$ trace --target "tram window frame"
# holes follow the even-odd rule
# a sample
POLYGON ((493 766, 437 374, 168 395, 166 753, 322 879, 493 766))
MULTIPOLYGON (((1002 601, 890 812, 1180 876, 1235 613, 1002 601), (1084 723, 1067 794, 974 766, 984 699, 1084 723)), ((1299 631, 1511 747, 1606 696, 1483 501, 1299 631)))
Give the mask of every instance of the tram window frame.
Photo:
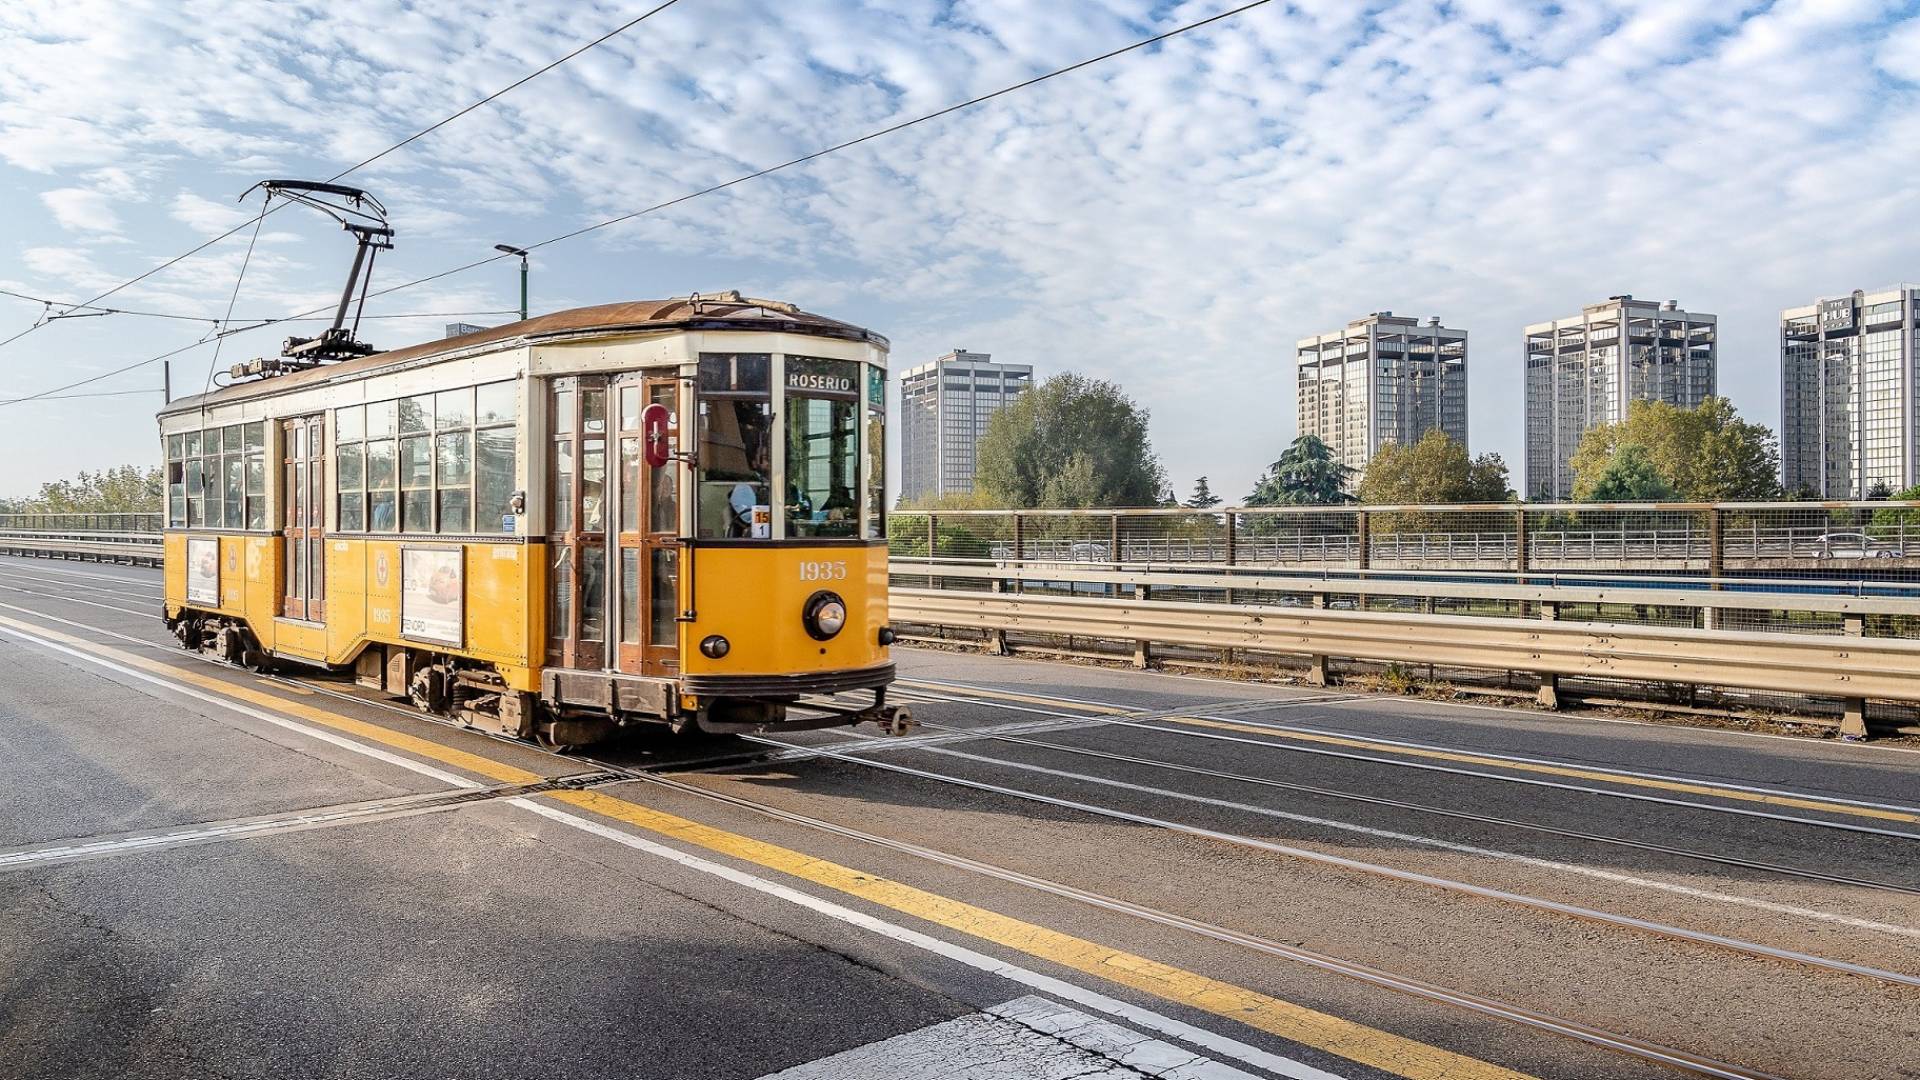
POLYGON ((265 421, 249 421, 169 434, 164 443, 166 456, 167 516, 168 527, 233 531, 264 531, 267 526, 267 500, 265 478, 265 421))
POLYGON ((777 525, 773 510, 777 426, 773 390, 773 353, 701 353, 697 356, 694 403, 696 419, 696 462, 693 535, 702 542, 762 541, 774 538, 777 525), (717 443, 714 420, 723 406, 734 409, 732 440, 717 443), (727 469, 728 474, 712 479, 716 463, 729 454, 747 459, 745 469, 727 469), (752 424, 760 429, 757 445, 749 445, 749 433, 740 421, 755 415, 741 407, 760 409, 752 424), (767 533, 755 537, 752 515, 763 507, 767 515, 767 533), (739 502, 740 488, 747 488, 751 503, 739 502))
POLYGON ((786 355, 783 366, 784 412, 782 520, 785 538, 796 540, 847 540, 861 537, 863 393, 862 365, 858 361, 801 355, 786 355))
POLYGON ((866 374, 867 396, 863 453, 866 471, 865 503, 861 534, 866 539, 884 539, 886 535, 885 489, 886 479, 885 435, 887 390, 886 385, 886 369, 876 364, 862 364, 866 374))
POLYGON ((336 500, 336 532, 496 536, 510 533, 503 516, 511 513, 511 497, 517 489, 519 382, 510 379, 334 409, 336 500))

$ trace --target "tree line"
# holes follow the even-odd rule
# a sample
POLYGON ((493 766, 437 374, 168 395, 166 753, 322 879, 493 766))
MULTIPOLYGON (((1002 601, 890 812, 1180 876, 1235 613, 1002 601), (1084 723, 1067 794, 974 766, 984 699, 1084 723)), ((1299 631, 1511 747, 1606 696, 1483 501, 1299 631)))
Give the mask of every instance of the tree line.
MULTIPOLYGON (((976 448, 975 491, 933 501, 931 508, 1099 508, 1181 506, 1205 511, 1226 501, 1202 475, 1184 500, 1173 491, 1148 436, 1149 413, 1111 382, 1069 373, 1049 378, 995 415, 976 448)), ((1751 501, 1810 498, 1812 493, 1781 490, 1777 437, 1767 426, 1741 419, 1730 401, 1715 396, 1690 409, 1653 401, 1631 401, 1625 420, 1589 429, 1572 458, 1574 502, 1751 501)), ((1284 448, 1238 505, 1259 506, 1500 503, 1520 500, 1501 454, 1472 455, 1457 441, 1436 429, 1412 444, 1388 444, 1375 452, 1359 480, 1318 437, 1306 434, 1284 448)), ((1880 486, 1869 498, 1920 499, 1920 487, 1897 493, 1880 486)))
POLYGON ((0 513, 151 513, 163 510, 164 480, 160 466, 144 467, 128 464, 95 472, 81 471, 76 478, 42 483, 36 495, 18 498, 0 498, 0 513))

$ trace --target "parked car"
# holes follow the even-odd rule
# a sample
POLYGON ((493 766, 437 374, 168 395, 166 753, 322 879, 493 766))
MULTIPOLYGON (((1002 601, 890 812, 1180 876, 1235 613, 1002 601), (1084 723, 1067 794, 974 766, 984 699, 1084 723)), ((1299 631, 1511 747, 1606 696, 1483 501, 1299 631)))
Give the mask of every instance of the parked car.
POLYGON ((1878 540, 1862 532, 1831 532, 1823 535, 1817 539, 1814 553, 1815 558, 1852 559, 1903 557, 1905 553, 1898 542, 1878 540))

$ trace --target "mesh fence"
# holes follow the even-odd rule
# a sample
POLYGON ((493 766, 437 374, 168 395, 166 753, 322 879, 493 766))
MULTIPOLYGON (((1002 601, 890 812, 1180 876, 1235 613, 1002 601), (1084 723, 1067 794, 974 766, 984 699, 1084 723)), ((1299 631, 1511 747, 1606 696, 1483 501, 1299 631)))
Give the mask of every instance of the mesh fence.
POLYGON ((1920 603, 1920 503, 1869 502, 1689 505, 1334 506, 1193 510, 896 512, 890 519, 896 583, 951 588, 992 588, 991 578, 913 575, 914 561, 1023 568, 1027 580, 1002 587, 1069 595, 1132 596, 1130 585, 1044 579, 1035 571, 1228 574, 1249 576, 1247 587, 1153 585, 1152 599, 1489 617, 1538 617, 1543 605, 1497 594, 1504 585, 1569 590, 1568 599, 1549 610, 1569 621, 1715 630, 1920 638, 1920 611, 1872 610, 1874 599, 1920 603), (1617 589, 1738 592, 1737 606, 1606 602, 1589 594, 1617 589), (1870 613, 1861 626, 1793 602, 1808 596, 1863 598, 1870 613), (1780 596, 1778 607, 1752 607, 1754 593, 1780 596), (1446 582, 1450 588, 1422 595, 1419 581, 1446 582), (1488 588, 1485 596, 1460 595, 1462 586, 1488 588))
POLYGON ((11 532, 93 533, 119 534, 140 533, 159 533, 163 527, 163 515, 159 513, 80 513, 36 514, 0 514, 0 530, 11 532))

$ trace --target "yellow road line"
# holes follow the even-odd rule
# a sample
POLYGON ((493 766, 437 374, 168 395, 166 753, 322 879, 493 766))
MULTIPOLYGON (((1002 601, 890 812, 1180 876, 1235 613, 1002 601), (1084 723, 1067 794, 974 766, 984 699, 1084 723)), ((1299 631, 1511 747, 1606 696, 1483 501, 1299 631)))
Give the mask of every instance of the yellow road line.
POLYGON ((1522 1074, 1142 957, 841 865, 656 810, 597 791, 561 791, 544 796, 702 848, 796 877, 1007 948, 1136 989, 1168 1001, 1196 1008, 1356 1062, 1419 1080, 1518 1080, 1522 1074))
POLYGON ((1257 734, 1272 738, 1348 747, 1412 757, 1493 767, 1521 772, 1587 780, 1763 804, 1909 823, 1920 822, 1920 814, 1852 805, 1813 798, 1762 793, 1705 784, 1640 777, 1610 771, 1540 764, 1474 754, 1405 746, 1359 738, 1328 735, 1196 717, 1168 717, 1171 722, 1198 727, 1257 734))
MULTIPOLYGON (((1174 716, 1165 718, 1174 723, 1261 735, 1273 738, 1320 743, 1428 759, 1501 768, 1521 772, 1587 780, 1798 809, 1804 809, 1905 823, 1920 823, 1920 814, 1854 805, 1812 797, 1787 796, 1691 782, 1640 777, 1613 771, 1532 763, 1468 753, 1411 747, 1371 739, 1328 735, 1195 717, 1174 716)), ((961 695, 1047 706, 1105 715, 1125 715, 1140 711, 1043 696, 903 680, 901 684, 961 695)))
MULTIPOLYGON (((560 791, 544 796, 690 844, 799 878, 1001 946, 1237 1022, 1274 1035, 1413 1080, 1533 1080, 1523 1074, 1152 960, 785 848, 695 822, 596 791, 560 791)), ((0 624, 175 680, 505 782, 530 784, 542 776, 477 755, 93 642, 39 625, 0 616, 0 624)))
POLYGON ((0 616, 0 624, 56 641, 64 645, 231 698, 453 766, 503 783, 535 783, 545 778, 540 775, 472 753, 229 682, 206 673, 194 671, 109 646, 102 645, 37 624, 0 616))

